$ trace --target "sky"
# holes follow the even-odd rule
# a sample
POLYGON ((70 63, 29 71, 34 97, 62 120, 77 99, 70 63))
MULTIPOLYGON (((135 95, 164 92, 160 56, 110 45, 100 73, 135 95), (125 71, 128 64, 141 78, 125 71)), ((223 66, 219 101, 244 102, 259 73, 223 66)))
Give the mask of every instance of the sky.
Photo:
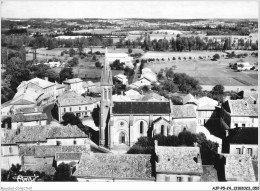
POLYGON ((1 11, 1 17, 4 18, 166 18, 175 19, 218 18, 258 18, 258 1, 200 1, 161 1, 163 0, 149 1, 145 0, 141 1, 126 1, 128 0, 114 1, 107 0, 99 1, 50 1, 42 0, 34 1, 2 0, 1 11))

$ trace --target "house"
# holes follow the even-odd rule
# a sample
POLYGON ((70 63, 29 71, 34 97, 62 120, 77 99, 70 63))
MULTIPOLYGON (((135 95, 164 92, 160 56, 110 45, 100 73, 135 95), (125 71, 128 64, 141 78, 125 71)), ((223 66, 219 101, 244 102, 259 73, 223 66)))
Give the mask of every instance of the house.
POLYGON ((154 181, 152 174, 151 156, 142 154, 121 154, 117 155, 111 154, 93 153, 87 152, 83 152, 79 163, 76 167, 76 170, 73 176, 76 176, 79 182, 94 181, 140 181, 154 181))
POLYGON ((142 68, 142 73, 140 77, 140 80, 144 78, 151 82, 156 82, 157 81, 157 77, 155 73, 150 70, 152 69, 148 68, 144 68, 143 70, 142 68))
POLYGON ((258 93, 257 91, 249 90, 243 90, 238 92, 236 97, 238 98, 236 99, 243 99, 250 103, 254 104, 254 103, 256 104, 258 100, 258 93))
POLYGON ((107 56, 108 62, 111 63, 115 61, 115 60, 119 60, 121 64, 121 62, 124 62, 126 66, 129 65, 127 66, 131 66, 133 62, 133 58, 131 57, 126 53, 108 53, 107 56))
POLYGON ((91 97, 87 97, 89 96, 84 97, 80 95, 75 92, 71 91, 67 91, 58 97, 55 103, 54 109, 55 111, 55 116, 57 120, 62 121, 62 116, 67 112, 72 112, 77 116, 81 118, 85 117, 86 116, 90 116, 93 110, 93 109, 97 107, 98 99, 91 97))
POLYGON ((190 104, 195 105, 195 107, 198 103, 197 98, 196 100, 192 94, 187 94, 187 95, 183 97, 183 105, 190 104))
POLYGON ((87 81, 86 83, 84 80, 83 85, 84 91, 87 92, 96 87, 96 84, 91 81, 87 81))
POLYGON ((244 100, 228 100, 222 104, 221 115, 220 122, 223 129, 230 129, 238 127, 258 127, 258 104, 252 104, 248 103, 244 100))
POLYGON ((6 115, 10 115, 12 112, 11 107, 12 109, 12 105, 10 104, 12 100, 6 102, 2 104, 1 105, 1 116, 6 115))
MULTIPOLYGON (((27 114, 22 114, 18 113, 18 114, 6 116, 2 116, 1 119, 3 127, 4 126, 6 126, 6 123, 11 123, 11 129, 16 129, 20 126, 29 126, 42 125, 46 125, 47 123, 48 118, 46 113, 27 114), (9 118, 10 118, 10 120, 6 120, 9 118)), ((10 127, 10 124, 7 125, 10 127)))
POLYGON ((127 76, 126 76, 122 74, 117 74, 119 75, 114 76, 114 79, 120 82, 121 84, 126 85, 128 84, 128 81, 127 76))
POLYGON ((219 116, 218 118, 216 108, 218 106, 218 102, 212 99, 205 96, 203 97, 198 99, 197 102, 198 103, 197 110, 198 121, 198 125, 204 126, 207 122, 213 121, 213 123, 217 120, 219 120, 219 116))
POLYGON ((145 78, 143 78, 129 85, 130 88, 134 89, 138 89, 143 86, 150 86, 151 84, 151 82, 145 78))
MULTIPOLYGON (((32 97, 35 99, 37 99, 37 102, 44 104, 52 102, 56 97, 56 84, 48 81, 48 79, 46 76, 45 80, 38 78, 34 78, 28 81, 23 81, 17 88, 17 92, 14 98, 18 96, 19 95, 27 94, 29 96, 27 97, 32 97), (31 96, 33 91, 35 95, 31 96), (30 92, 27 91, 31 90, 30 91, 30 92)), ((33 100, 29 100, 30 102, 33 100)))
POLYGON ((64 86, 65 84, 65 90, 74 91, 79 94, 81 94, 85 93, 85 91, 83 87, 83 81, 81 79, 77 78, 72 78, 74 79, 65 79, 67 80, 63 81, 64 86))
POLYGON ((113 102, 117 102, 128 101, 133 101, 127 96, 123 95, 119 95, 115 94, 116 95, 112 95, 112 98, 113 102))
POLYGON ((143 95, 141 99, 139 100, 142 101, 153 101, 151 102, 158 101, 169 101, 168 99, 163 96, 160 95, 154 92, 153 92, 143 95))
POLYGON ((234 129, 235 132, 231 133, 230 131, 229 135, 228 140, 229 138, 229 153, 232 154, 241 154, 248 155, 252 157, 252 159, 257 160, 258 158, 258 128, 253 128, 247 127, 249 128, 242 128, 234 129))
POLYGON ((173 130, 173 133, 172 134, 177 136, 178 134, 184 130, 184 129, 189 131, 192 133, 196 133, 198 124, 197 126, 196 110, 194 106, 192 105, 172 105, 171 108, 172 112, 171 119, 172 117, 172 121, 171 125, 173 130))
POLYGON ((252 182, 256 181, 256 179, 254 171, 252 162, 251 157, 247 155, 235 154, 224 154, 225 160, 226 161, 225 164, 224 168, 225 172, 225 180, 227 181, 252 182))
POLYGON ((138 91, 131 89, 127 91, 126 90, 125 95, 131 99, 132 100, 137 100, 141 99, 141 95, 138 91))
POLYGON ((67 150, 71 152, 80 152, 78 148, 73 149, 68 147, 84 145, 88 145, 89 140, 87 135, 76 126, 72 126, 68 125, 69 126, 33 126, 27 127, 23 126, 19 127, 15 130, 11 129, 4 129, 1 136, 1 149, 2 159, 1 168, 5 169, 9 169, 11 166, 11 164, 21 164, 28 169, 29 167, 34 168, 38 166, 47 165, 52 165, 56 152, 67 152, 67 150), (65 149, 60 149, 61 145, 65 149))
POLYGON ((155 152, 158 159, 156 163, 156 181, 159 182, 197 182, 201 181, 201 177, 203 173, 202 163, 200 153, 200 147, 174 147, 158 146, 158 142, 155 140, 155 152))

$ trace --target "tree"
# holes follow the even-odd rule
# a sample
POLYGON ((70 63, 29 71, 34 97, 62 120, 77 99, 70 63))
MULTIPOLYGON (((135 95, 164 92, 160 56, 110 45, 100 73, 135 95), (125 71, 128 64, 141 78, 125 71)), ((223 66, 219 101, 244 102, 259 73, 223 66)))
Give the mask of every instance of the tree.
POLYGON ((224 87, 222 84, 217 84, 219 85, 215 85, 212 89, 212 94, 217 95, 221 95, 219 94, 223 95, 224 93, 225 88, 224 87))
POLYGON ((195 141, 196 143, 196 136, 190 132, 188 131, 184 128, 184 130, 183 131, 179 133, 178 137, 179 143, 180 145, 193 146, 194 144, 195 141))
POLYGON ((76 52, 72 47, 71 49, 70 47, 69 52, 70 57, 74 57, 76 53, 76 52))
POLYGON ((65 164, 63 161, 61 164, 59 164, 54 175, 54 181, 77 181, 77 178, 71 175, 72 174, 71 171, 72 173, 71 166, 69 164, 65 164))
POLYGON ((213 59, 216 60, 220 59, 220 55, 219 54, 215 54, 214 56, 213 54, 213 59))
POLYGON ((100 61, 97 61, 95 64, 96 67, 101 67, 101 65, 102 65, 100 61))
POLYGON ((78 66, 79 62, 79 61, 77 57, 73 57, 72 59, 68 61, 67 66, 69 67, 73 67, 78 66))
POLYGON ((133 51, 131 48, 128 48, 128 54, 131 54, 133 51))
POLYGON ((70 112, 66 112, 62 117, 63 121, 63 124, 66 125, 70 124, 72 125, 76 125, 82 122, 81 121, 79 118, 80 117, 75 116, 74 113, 70 112))
POLYGON ((60 82, 62 82, 66 79, 72 79, 73 77, 73 72, 72 68, 63 68, 60 72, 59 74, 60 78, 60 82))

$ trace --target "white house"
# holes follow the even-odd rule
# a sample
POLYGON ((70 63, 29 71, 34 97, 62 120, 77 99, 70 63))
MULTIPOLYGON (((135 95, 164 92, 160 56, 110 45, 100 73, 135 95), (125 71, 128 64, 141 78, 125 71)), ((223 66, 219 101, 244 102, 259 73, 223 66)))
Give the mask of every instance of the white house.
POLYGON ((77 78, 72 78, 74 79, 69 79, 65 81, 63 81, 63 83, 65 86, 65 90, 75 91, 76 93, 81 94, 85 93, 85 91, 83 85, 83 81, 81 79, 77 78))
POLYGON ((117 74, 119 75, 114 76, 115 79, 119 81, 124 85, 127 85, 128 83, 128 81, 127 76, 126 76, 122 74, 117 74))

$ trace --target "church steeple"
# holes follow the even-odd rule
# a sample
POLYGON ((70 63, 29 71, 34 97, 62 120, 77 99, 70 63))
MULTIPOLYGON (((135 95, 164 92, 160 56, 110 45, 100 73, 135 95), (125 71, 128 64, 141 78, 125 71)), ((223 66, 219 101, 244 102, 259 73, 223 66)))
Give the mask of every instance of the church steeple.
POLYGON ((108 86, 111 85, 112 87, 113 83, 112 78, 112 73, 109 65, 108 58, 107 48, 106 46, 105 53, 105 62, 102 70, 101 77, 101 86, 104 85, 108 86))

